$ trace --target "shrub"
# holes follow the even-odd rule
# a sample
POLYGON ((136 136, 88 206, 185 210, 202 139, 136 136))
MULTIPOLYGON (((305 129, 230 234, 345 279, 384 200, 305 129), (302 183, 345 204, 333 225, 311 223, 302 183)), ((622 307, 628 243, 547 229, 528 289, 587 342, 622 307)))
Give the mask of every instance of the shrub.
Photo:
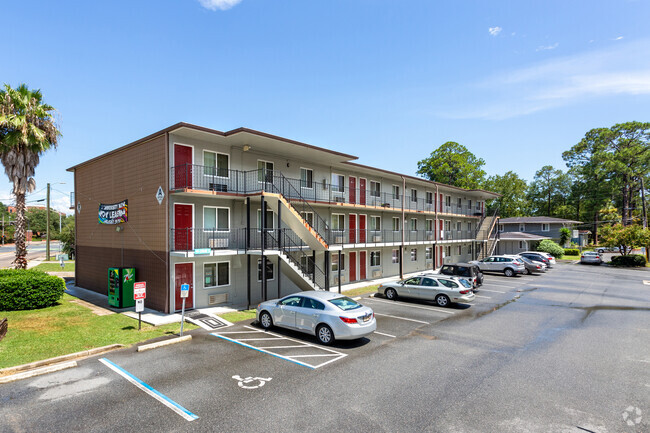
POLYGON ((645 267, 646 263, 646 259, 645 256, 637 254, 626 255, 614 256, 611 261, 611 264, 615 266, 634 267, 645 267))
POLYGON ((546 239, 541 241, 537 247, 537 251, 548 252, 556 258, 561 258, 564 254, 564 249, 559 245, 551 240, 546 239))
POLYGON ((564 255, 580 255, 580 253, 579 249, 567 248, 568 249, 564 249, 564 255))
POLYGON ((23 310, 42 308, 54 305, 63 295, 65 288, 65 281, 59 277, 49 275, 41 271, 31 270, 24 270, 4 269, 0 271, 0 311, 23 310))

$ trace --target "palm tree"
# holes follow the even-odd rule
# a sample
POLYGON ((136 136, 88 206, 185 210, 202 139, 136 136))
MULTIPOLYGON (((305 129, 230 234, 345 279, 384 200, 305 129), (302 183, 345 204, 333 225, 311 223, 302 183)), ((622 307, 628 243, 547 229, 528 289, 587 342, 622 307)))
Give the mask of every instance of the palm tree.
POLYGON ((13 193, 16 198, 15 242, 16 248, 15 259, 13 263, 17 269, 25 269, 27 265, 25 235, 25 196, 27 192, 32 192, 36 186, 33 177, 41 154, 51 148, 56 148, 60 132, 57 127, 54 117, 54 108, 42 102, 42 95, 40 90, 29 90, 25 84, 21 84, 15 90, 5 83, 4 90, 0 90, 0 160, 4 166, 6 173, 13 185, 13 193))

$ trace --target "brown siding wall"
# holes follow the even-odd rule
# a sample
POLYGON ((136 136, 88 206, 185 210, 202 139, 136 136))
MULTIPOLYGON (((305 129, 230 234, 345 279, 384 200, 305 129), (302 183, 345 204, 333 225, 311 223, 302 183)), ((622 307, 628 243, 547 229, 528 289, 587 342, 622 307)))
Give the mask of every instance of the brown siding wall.
POLYGON ((75 169, 75 197, 82 210, 75 209, 77 232, 77 254, 76 281, 77 285, 103 294, 107 294, 107 268, 112 267, 136 267, 136 281, 147 281, 147 297, 144 306, 165 312, 169 310, 168 300, 169 282, 167 241, 168 237, 167 219, 168 193, 167 143, 163 134, 148 141, 82 166, 75 169), (128 198, 128 222, 120 225, 124 230, 116 232, 117 225, 98 224, 98 208, 100 203, 107 204, 119 202, 128 198), (160 206, 155 195, 160 185, 166 195, 160 206))

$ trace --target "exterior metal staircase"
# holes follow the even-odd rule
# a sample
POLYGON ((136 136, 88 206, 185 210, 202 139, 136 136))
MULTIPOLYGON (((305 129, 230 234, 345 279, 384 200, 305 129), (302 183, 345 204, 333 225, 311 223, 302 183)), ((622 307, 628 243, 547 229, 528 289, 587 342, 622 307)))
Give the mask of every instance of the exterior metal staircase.
POLYGON ((498 207, 491 217, 484 217, 477 229, 475 238, 478 243, 477 255, 476 259, 480 260, 493 254, 498 241, 498 236, 494 229, 498 229, 498 207))

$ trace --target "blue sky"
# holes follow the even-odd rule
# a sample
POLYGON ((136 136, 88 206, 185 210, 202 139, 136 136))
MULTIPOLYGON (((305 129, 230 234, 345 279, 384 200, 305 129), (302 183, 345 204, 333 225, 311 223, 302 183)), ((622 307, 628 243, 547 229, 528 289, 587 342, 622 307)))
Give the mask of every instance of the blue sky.
MULTIPOLYGON (((548 164, 565 169, 560 153, 578 142, 589 129, 633 120, 649 121, 650 85, 650 2, 643 0, 593 1, 534 1, 328 0, 140 0, 104 2, 5 0, 0 1, 3 32, 3 50, 0 65, 0 82, 42 89, 46 102, 56 107, 63 136, 58 149, 45 154, 36 172, 37 190, 28 200, 43 199, 46 182, 66 184, 53 186, 52 204, 65 211, 74 178, 64 169, 183 120, 223 131, 242 126, 357 155, 361 163, 414 175, 418 162, 446 141, 457 141, 485 160, 487 174, 501 174, 511 169, 530 182, 536 170, 548 164)), ((11 186, 4 175, 0 181, 0 199, 9 204, 11 186)))

